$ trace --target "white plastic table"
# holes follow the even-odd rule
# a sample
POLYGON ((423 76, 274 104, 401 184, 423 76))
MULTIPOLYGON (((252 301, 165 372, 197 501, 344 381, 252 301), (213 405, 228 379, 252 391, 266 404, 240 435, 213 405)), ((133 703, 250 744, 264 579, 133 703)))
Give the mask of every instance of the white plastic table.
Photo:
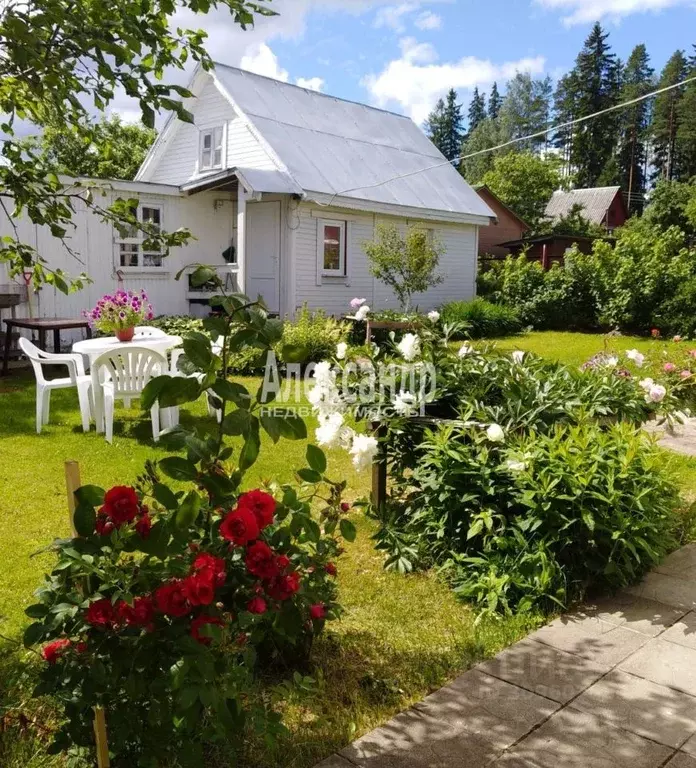
POLYGON ((160 353, 166 357, 168 351, 182 344, 182 338, 178 336, 172 336, 156 337, 136 334, 130 342, 121 342, 114 336, 103 337, 83 340, 74 343, 72 349, 73 353, 77 353, 88 357, 91 366, 95 359, 104 353, 120 349, 126 349, 133 346, 144 347, 160 353))

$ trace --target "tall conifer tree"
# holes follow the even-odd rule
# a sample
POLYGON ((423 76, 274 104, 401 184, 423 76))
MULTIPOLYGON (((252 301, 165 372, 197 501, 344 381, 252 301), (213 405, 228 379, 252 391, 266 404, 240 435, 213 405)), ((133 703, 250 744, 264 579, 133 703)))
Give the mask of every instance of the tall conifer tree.
MULTIPOLYGON (((680 162, 679 173, 682 181, 687 181, 696 176, 696 81, 692 81, 685 86, 683 95, 677 117, 677 145, 680 162)), ((696 77, 696 45, 693 45, 693 53, 688 63, 687 77, 696 77)))
POLYGON ((486 119, 486 104, 485 95, 479 93, 478 87, 475 87, 468 111, 468 130, 469 134, 473 133, 481 122, 486 119))
POLYGON ((428 136, 448 160, 452 160, 460 154, 462 142, 464 137, 462 109, 462 105, 457 103, 457 95, 455 89, 450 89, 445 100, 439 99, 434 110, 429 115, 425 124, 425 130, 428 136))
POLYGON ((491 89, 488 104, 488 117, 493 120, 497 119, 499 115, 503 100, 498 89, 497 82, 494 82, 491 89))
MULTIPOLYGON (((653 145, 653 162, 656 179, 672 180, 680 178, 680 156, 677 136, 684 93, 684 87, 678 87, 660 95, 655 98, 652 127, 653 145)), ((662 71, 658 88, 664 88, 680 82, 687 77, 688 64, 683 51, 679 50, 673 54, 662 71)))

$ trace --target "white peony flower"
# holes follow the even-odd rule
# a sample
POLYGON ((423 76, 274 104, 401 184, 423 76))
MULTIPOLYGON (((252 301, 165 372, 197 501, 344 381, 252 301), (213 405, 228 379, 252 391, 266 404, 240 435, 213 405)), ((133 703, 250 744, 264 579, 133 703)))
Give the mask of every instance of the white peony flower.
POLYGON ((612 368, 617 366, 619 361, 618 357, 614 356, 609 356, 604 362, 604 364, 608 367, 612 367, 612 368))
POLYGON ((410 333, 406 333, 396 347, 407 362, 413 361, 420 353, 420 339, 416 334, 410 333))
POLYGON ((440 319, 440 314, 438 311, 435 310, 431 311, 427 314, 428 319, 432 322, 435 323, 440 319))
POLYGON ((377 439, 369 435, 355 434, 353 437, 350 453, 353 457, 353 464, 358 471, 365 469, 371 466, 378 451, 378 443, 377 439))
POLYGON ((359 321, 365 321, 370 311, 370 307, 364 303, 355 313, 354 318, 359 321))
POLYGON ((645 356, 636 349, 632 349, 626 352, 626 357, 634 363, 638 367, 642 367, 644 363, 645 356))
POLYGON ((401 390, 395 397, 393 401, 393 406, 396 413, 403 416, 408 416, 415 412, 415 406, 417 403, 417 397, 412 393, 401 390))
POLYGON ((342 360, 346 357, 348 346, 346 342, 339 342, 336 348, 336 359, 342 360))
POLYGON ((516 350, 512 352, 512 358, 515 363, 520 364, 521 364, 524 358, 525 352, 521 350, 516 350))
POLYGON ((330 448, 336 447, 340 444, 344 432, 347 428, 344 425, 344 419, 341 413, 335 412, 320 421, 320 426, 316 428, 315 433, 316 441, 318 445, 330 448))
POLYGON ((486 435, 488 439, 492 442, 503 442, 505 438, 504 430, 497 424, 491 424, 486 431, 486 435))
POLYGON ((652 378, 645 378, 639 382, 639 386, 647 392, 654 384, 654 382, 652 378))
POLYGON ((458 351, 458 357, 462 358, 470 354, 474 351, 472 346, 467 342, 465 342, 458 351))
POLYGON ((522 461, 512 460, 508 460, 506 463, 507 469, 512 472, 519 472, 523 471, 527 468, 527 464, 522 461))
POLYGON ((335 371, 332 370, 330 361, 321 361, 314 366, 314 380, 319 385, 334 384, 336 376, 335 371))
POLYGON ((664 398, 666 394, 666 389, 664 386, 657 384, 653 384, 647 391, 645 398, 647 402, 652 402, 657 403, 661 402, 664 398))
POLYGON ((351 308, 356 309, 360 307, 366 302, 366 298, 360 298, 356 297, 351 300, 350 304, 351 308))

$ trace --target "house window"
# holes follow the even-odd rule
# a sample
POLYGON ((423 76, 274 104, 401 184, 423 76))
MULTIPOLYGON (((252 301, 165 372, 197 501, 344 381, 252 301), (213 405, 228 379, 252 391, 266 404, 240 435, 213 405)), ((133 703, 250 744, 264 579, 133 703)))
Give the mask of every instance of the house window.
POLYGON ((320 252, 322 256, 322 274, 328 276, 346 276, 346 222, 340 221, 324 220, 320 227, 320 252))
POLYGON ((222 167, 222 154, 223 132, 222 127, 216 127, 201 132, 200 137, 200 146, 199 171, 208 170, 222 167))
MULTIPOLYGON (((119 251, 120 266, 136 268, 149 267, 161 267, 163 255, 161 249, 155 248, 148 241, 147 233, 133 226, 116 241, 119 251)), ((144 205, 139 204, 133 212, 138 221, 149 226, 152 230, 159 232, 162 227, 162 206, 144 205)))

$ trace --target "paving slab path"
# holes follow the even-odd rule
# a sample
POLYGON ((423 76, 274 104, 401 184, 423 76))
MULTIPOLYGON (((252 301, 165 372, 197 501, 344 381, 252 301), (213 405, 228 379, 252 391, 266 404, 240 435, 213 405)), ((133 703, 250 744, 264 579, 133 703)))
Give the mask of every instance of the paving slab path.
POLYGON ((587 605, 558 619, 466 673, 406 711, 319 764, 317 768, 579 768, 696 768, 696 543, 674 552, 640 584, 587 605))

